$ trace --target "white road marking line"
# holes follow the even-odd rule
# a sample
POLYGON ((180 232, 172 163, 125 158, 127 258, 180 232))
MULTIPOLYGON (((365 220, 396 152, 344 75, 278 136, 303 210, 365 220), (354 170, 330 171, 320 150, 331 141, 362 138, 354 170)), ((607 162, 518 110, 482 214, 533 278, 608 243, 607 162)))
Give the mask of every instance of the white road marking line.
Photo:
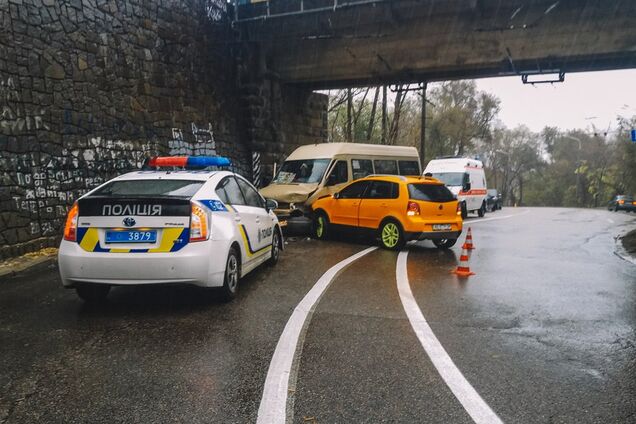
POLYGON ((401 251, 398 257, 396 269, 396 276, 399 295, 411 325, 425 351, 442 378, 476 424, 490 424, 503 423, 490 407, 485 402, 461 373, 434 334, 424 317, 412 293, 408 279, 407 266, 408 251, 401 251))
POLYGON ((464 220, 463 224, 464 226, 481 223, 484 222, 494 220, 498 220, 511 218, 521 216, 531 212, 528 210, 525 211, 517 214, 502 216, 495 217, 491 218, 487 218, 476 220, 464 220))
POLYGON ((607 219, 608 222, 613 224, 614 222, 615 221, 610 218, 607 219))
POLYGON ((293 311, 280 337, 270 364, 265 383, 262 397, 258 412, 257 424, 284 424, 286 420, 287 399, 290 375, 299 339, 306 322, 310 318, 315 306, 338 273, 354 261, 377 249, 377 247, 370 247, 355 254, 331 267, 328 271, 324 273, 293 311))

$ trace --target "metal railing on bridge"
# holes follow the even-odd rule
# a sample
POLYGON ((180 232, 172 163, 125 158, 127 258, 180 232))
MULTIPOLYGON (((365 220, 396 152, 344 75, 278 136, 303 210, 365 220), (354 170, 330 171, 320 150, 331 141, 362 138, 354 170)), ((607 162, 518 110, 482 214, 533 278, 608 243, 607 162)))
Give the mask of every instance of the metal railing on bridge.
POLYGON ((241 22, 267 19, 271 18, 329 11, 334 11, 339 9, 363 5, 383 3, 388 0, 232 0, 233 16, 233 22, 241 22))

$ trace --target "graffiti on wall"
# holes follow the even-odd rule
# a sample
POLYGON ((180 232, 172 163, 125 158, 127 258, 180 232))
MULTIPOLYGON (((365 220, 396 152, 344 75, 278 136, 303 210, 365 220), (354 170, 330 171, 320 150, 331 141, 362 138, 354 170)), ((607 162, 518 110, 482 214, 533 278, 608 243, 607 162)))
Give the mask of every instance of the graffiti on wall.
POLYGON ((35 130, 43 129, 50 130, 44 119, 46 112, 44 108, 24 102, 19 89, 13 77, 5 77, 0 74, 0 133, 5 134, 18 134, 35 130))
POLYGON ((140 168, 144 160, 154 148, 154 144, 91 137, 87 141, 86 146, 80 149, 70 149, 64 148, 57 154, 43 153, 24 155, 3 155, 0 159, 0 169, 6 173, 1 185, 13 187, 11 198, 14 205, 12 209, 23 217, 29 217, 23 222, 19 220, 15 222, 16 227, 28 225, 28 234, 35 236, 57 236, 64 220, 68 206, 80 196, 114 176, 131 170, 140 168))
POLYGON ((185 138, 182 128, 172 128, 172 138, 168 141, 169 155, 216 155, 216 144, 214 137, 211 123, 208 123, 207 128, 202 127, 200 128, 193 122, 191 125, 191 133, 193 137, 192 141, 185 138))

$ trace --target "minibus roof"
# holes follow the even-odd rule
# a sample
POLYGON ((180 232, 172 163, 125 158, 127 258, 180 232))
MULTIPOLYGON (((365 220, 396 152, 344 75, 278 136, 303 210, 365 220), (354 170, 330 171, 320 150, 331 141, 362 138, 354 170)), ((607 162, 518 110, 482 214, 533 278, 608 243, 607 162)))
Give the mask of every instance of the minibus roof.
POLYGON ((291 153, 287 160, 322 159, 330 159, 338 155, 382 156, 392 156, 397 157, 412 158, 420 161, 416 147, 398 146, 392 146, 373 144, 347 143, 318 143, 320 144, 305 145, 298 147, 295 151, 291 153))

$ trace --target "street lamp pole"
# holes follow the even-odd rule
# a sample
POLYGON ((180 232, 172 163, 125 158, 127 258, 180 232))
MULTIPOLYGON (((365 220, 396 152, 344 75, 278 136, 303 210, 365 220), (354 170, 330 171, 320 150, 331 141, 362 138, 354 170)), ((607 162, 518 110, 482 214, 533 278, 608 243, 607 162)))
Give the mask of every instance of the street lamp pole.
POLYGON ((425 160, 425 142, 426 120, 426 109, 427 95, 426 97, 427 91, 427 84, 425 81, 422 85, 422 90, 421 121, 420 144, 421 166, 423 171, 426 165, 425 160))

